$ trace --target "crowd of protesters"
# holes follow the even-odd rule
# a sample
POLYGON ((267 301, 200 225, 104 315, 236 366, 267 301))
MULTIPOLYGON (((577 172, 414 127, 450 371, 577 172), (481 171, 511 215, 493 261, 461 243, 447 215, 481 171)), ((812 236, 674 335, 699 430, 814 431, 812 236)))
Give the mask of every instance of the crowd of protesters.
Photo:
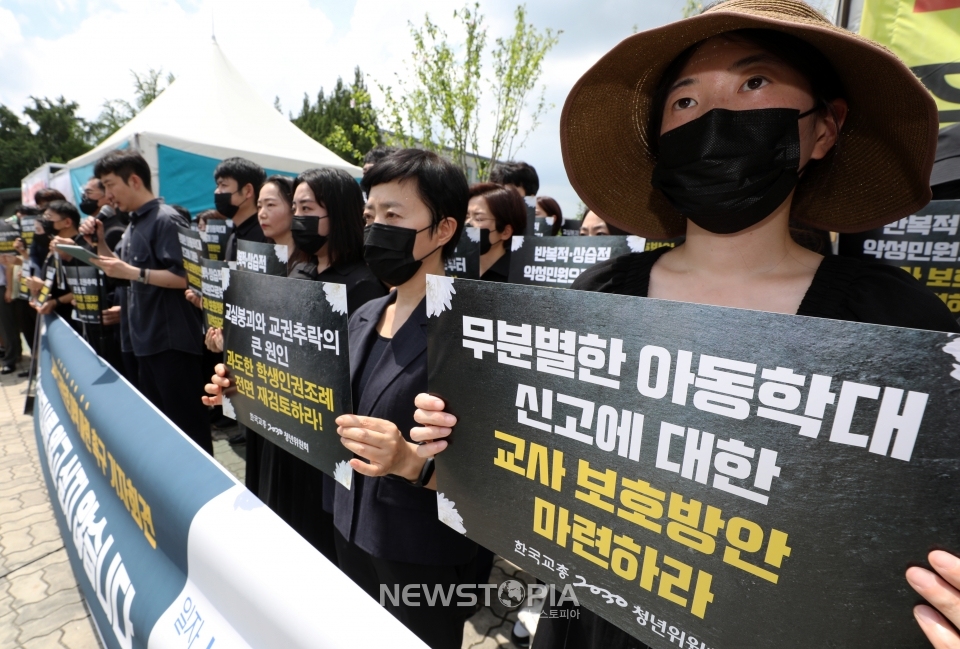
MULTIPOLYGON (((606 56, 614 65, 594 67, 572 92, 562 132, 568 174, 588 206, 572 232, 584 236, 638 234, 675 244, 602 262, 580 276, 572 288, 960 333, 956 319, 935 295, 900 269, 830 256, 828 230, 848 229, 851 209, 837 183, 852 181, 859 166, 884 164, 856 159, 860 138, 900 140, 889 151, 911 150, 903 141, 928 137, 915 103, 909 126, 869 130, 871 106, 885 100, 849 83, 848 64, 838 53, 872 46, 831 30, 798 0, 780 0, 748 29, 705 22, 690 42, 667 51, 641 33, 606 56), (637 89, 644 101, 612 100, 597 88, 636 86, 623 56, 643 57, 654 71, 637 89), (803 220, 791 211, 795 195, 824 206, 803 220), (638 143, 623 134, 632 128, 645 128, 638 143), (806 38, 816 31, 820 50, 806 38), (749 175, 753 163, 765 173, 749 175), (843 128, 849 118, 860 130, 843 128)), ((376 600, 382 585, 485 583, 494 555, 438 521, 433 458, 445 449, 457 421, 439 398, 427 395, 426 276, 442 274, 466 226, 480 230, 480 279, 508 282, 512 236, 529 235, 535 219, 544 219, 551 237, 563 234, 564 215, 557 201, 540 195, 537 170, 522 161, 497 164, 487 182, 469 186, 461 169, 431 151, 379 147, 366 155, 361 182, 342 171, 312 168, 294 178, 271 176, 251 160, 230 157, 219 165, 209 183, 215 209, 198 215, 199 227, 221 218, 230 226, 225 259, 236 260, 239 240, 287 245, 287 278, 341 283, 347 287, 353 413, 337 419, 340 440, 356 456, 351 490, 241 426, 229 441, 247 445, 247 487, 376 600)), ((218 408, 232 379, 222 361, 223 331, 203 326, 199 301, 187 286, 177 227, 191 227, 191 215, 154 195, 148 163, 134 150, 112 151, 97 162, 77 208, 55 190, 42 190, 12 218, 33 236, 18 240, 15 256, 4 258, 5 301, 0 307, 3 373, 16 372, 22 338, 31 344, 38 314, 59 314, 201 448, 212 454, 212 428, 225 426, 218 408), (57 247, 86 246, 102 271, 101 322, 81 324, 70 316, 75 306, 63 269, 78 262, 57 247)), ((944 551, 927 558, 936 572, 911 567, 906 579, 931 604, 915 608, 917 621, 937 648, 960 646, 956 630, 960 608, 960 561, 944 551)), ((542 618, 538 626, 517 622, 513 642, 538 647, 636 647, 639 643, 586 609, 576 616, 542 618)), ((455 606, 414 607, 388 601, 387 608, 431 647, 460 647, 466 612, 455 606)), ((929 196, 929 168, 904 158, 895 194, 929 196)), ((921 93, 901 63, 889 73, 904 93, 921 93)), ((890 194, 858 208, 882 212, 895 202, 890 194)), ((718 9, 734 16, 746 0, 729 0, 718 9)), ((683 35, 689 20, 674 28, 683 35)))

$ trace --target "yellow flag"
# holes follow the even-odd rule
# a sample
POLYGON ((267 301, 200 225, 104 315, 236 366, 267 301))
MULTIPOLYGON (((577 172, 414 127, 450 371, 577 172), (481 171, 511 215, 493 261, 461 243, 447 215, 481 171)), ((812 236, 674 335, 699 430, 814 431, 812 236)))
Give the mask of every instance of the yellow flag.
POLYGON ((861 21, 860 34, 886 46, 899 56, 917 75, 934 96, 938 104, 941 126, 960 121, 960 0, 865 0, 861 21))

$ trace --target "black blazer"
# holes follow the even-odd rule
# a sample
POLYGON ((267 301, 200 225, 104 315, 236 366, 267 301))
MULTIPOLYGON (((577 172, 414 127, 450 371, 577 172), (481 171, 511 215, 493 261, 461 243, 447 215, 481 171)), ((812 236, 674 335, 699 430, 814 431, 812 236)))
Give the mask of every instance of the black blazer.
MULTIPOLYGON (((333 523, 344 537, 375 557, 424 565, 459 565, 470 561, 476 553, 476 544, 438 520, 437 491, 414 486, 399 477, 369 478, 354 472, 351 491, 336 483, 333 523)), ((397 333, 377 364, 354 410, 357 414, 385 419, 394 422, 408 441, 410 429, 418 424, 413 420, 415 395, 427 391, 427 326, 425 299, 397 333)), ((396 292, 369 302, 356 311, 349 321, 349 339, 351 378, 360 371, 377 335, 376 326, 385 309, 396 299, 396 292)))

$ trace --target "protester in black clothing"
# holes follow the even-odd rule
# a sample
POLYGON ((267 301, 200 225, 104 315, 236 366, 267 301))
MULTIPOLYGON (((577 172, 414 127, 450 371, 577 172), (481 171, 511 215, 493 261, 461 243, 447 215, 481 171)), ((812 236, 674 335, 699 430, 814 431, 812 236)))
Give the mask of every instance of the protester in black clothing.
POLYGON ((509 274, 511 251, 511 239, 513 235, 523 236, 527 225, 527 211, 522 199, 516 191, 493 183, 481 183, 470 186, 470 198, 467 214, 467 226, 480 228, 480 278, 487 281, 506 282, 509 274))
POLYGON ((130 212, 131 222, 119 246, 122 258, 115 256, 104 240, 103 223, 96 219, 88 219, 83 225, 83 234, 97 236, 98 265, 109 277, 130 281, 126 304, 121 313, 121 324, 129 336, 129 342, 139 364, 139 390, 204 450, 212 454, 212 442, 204 408, 197 397, 203 393, 202 356, 202 326, 200 313, 182 298, 186 283, 177 226, 188 227, 181 216, 151 193, 151 170, 142 156, 134 151, 113 151, 95 164, 95 174, 103 183, 109 200, 125 211, 130 212))
POLYGON ((237 239, 262 243, 266 240, 257 218, 257 202, 260 189, 266 178, 263 168, 251 161, 238 157, 224 159, 213 172, 216 185, 214 196, 216 209, 219 213, 232 220, 234 228, 226 243, 225 260, 236 261, 237 253, 237 239))
MULTIPOLYGON (((274 181, 277 197, 273 198, 269 179, 261 194, 260 219, 266 233, 279 243, 289 238, 297 244, 289 268, 288 277, 346 284, 349 313, 371 299, 382 297, 387 292, 361 260, 363 203, 359 185, 348 175, 340 170, 314 169, 302 173, 292 185, 280 178, 274 181), (291 198, 295 205, 296 215, 284 220, 278 213, 282 205, 289 211, 291 198), (280 230, 284 222, 288 229, 293 223, 298 229, 293 232, 280 230), (267 203, 278 203, 271 211, 267 203)), ((334 540, 333 505, 335 482, 318 470, 257 435, 254 445, 248 439, 248 470, 251 448, 257 447, 259 467, 258 496, 294 529, 332 561, 337 562, 334 540)))
POLYGON ((539 190, 539 178, 535 168, 524 162, 506 162, 494 166, 491 172, 490 181, 494 183, 503 185, 514 190, 523 197, 527 208, 528 218, 532 222, 536 215, 536 195, 539 190))
POLYGON ((588 209, 582 217, 580 232, 580 236, 599 236, 622 235, 629 233, 606 222, 594 212, 588 209))
POLYGON ((563 215, 560 207, 556 200, 550 197, 542 196, 536 197, 535 212, 535 217, 540 218, 545 218, 550 226, 550 232, 549 236, 560 236, 563 222, 563 215))
MULTIPOLYGON (((906 67, 886 51, 834 26, 800 0, 727 0, 693 18, 627 39, 585 74, 568 97, 561 134, 566 171, 584 199, 614 223, 639 235, 662 240, 686 233, 685 244, 604 261, 581 275, 572 288, 721 306, 960 333, 960 328, 945 305, 921 283, 898 269, 853 259, 820 256, 791 240, 790 213, 802 214, 806 222, 826 230, 874 227, 906 216, 929 199, 929 175, 938 125, 933 100, 906 67), (759 153, 781 165, 776 185, 739 177, 750 167, 743 161, 759 153), (783 129, 765 142, 757 121, 782 116, 783 129), (795 143, 792 162, 774 154, 785 134, 795 143), (631 88, 631 100, 611 101, 612 88, 631 88), (886 174, 882 192, 860 188, 886 174), (637 81, 637 70, 654 71, 637 81), (723 120, 734 113, 740 120, 723 120)), ((960 636, 942 614, 960 623, 960 594, 947 582, 960 583, 960 562, 946 552, 933 551, 927 560, 945 579, 917 566, 906 571, 909 584, 933 606, 917 605, 914 617, 938 649, 960 645, 960 636)), ((540 619, 534 649, 560 647, 633 648, 646 646, 583 607, 578 616, 546 614, 540 619)), ((419 394, 416 421, 425 425, 410 432, 425 456, 441 452, 456 420, 436 397, 419 394)))
POLYGON ((37 307, 38 313, 45 315, 55 311, 69 323, 77 331, 82 334, 82 325, 72 318, 74 297, 62 270, 64 266, 75 266, 81 263, 65 253, 59 252, 56 248, 57 243, 76 245, 79 238, 80 213, 74 205, 66 201, 57 200, 49 203, 44 213, 44 217, 53 233, 48 256, 42 273, 45 278, 50 267, 55 266, 54 282, 47 301, 37 307))

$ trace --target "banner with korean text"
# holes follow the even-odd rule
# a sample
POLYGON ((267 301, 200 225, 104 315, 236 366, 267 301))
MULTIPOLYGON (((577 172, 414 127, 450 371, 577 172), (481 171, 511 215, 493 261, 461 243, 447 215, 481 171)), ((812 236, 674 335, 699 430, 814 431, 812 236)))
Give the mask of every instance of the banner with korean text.
POLYGON ((928 647, 910 612, 917 598, 904 579, 905 570, 935 546, 960 551, 960 493, 955 484, 960 465, 960 338, 950 334, 595 293, 429 277, 428 282, 429 387, 459 419, 448 449, 436 456, 440 519, 548 583, 573 585, 580 603, 656 649, 693 648, 928 647))
POLYGON ((36 439, 44 477, 69 560, 103 645, 109 649, 156 648, 355 647, 359 627, 372 646, 424 647, 418 639, 282 521, 180 431, 109 366, 58 316, 46 316, 41 325, 39 372, 34 414, 36 439))

